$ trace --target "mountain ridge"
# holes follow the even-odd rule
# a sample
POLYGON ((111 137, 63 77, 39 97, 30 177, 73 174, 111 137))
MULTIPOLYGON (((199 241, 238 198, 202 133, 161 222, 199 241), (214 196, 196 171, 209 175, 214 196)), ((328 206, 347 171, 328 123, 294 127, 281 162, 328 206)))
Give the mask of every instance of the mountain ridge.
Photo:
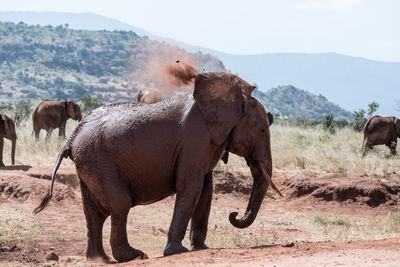
MULTIPOLYGON (((156 36, 138 27, 138 32, 152 39, 178 46, 190 52, 200 51, 215 56, 222 61, 227 69, 252 83, 257 83, 262 91, 284 84, 292 84, 299 88, 305 88, 313 94, 321 94, 346 109, 354 111, 366 106, 374 100, 380 104, 379 112, 383 115, 395 115, 400 108, 400 97, 397 92, 400 87, 400 62, 389 62, 379 61, 333 53, 317 53, 313 54, 299 53, 267 53, 256 55, 234 55, 198 46, 190 45, 166 38, 156 36)), ((100 17, 102 22, 96 24, 98 29, 110 27, 125 28, 128 24, 121 22, 114 24, 117 20, 90 13, 93 18, 100 17), (108 19, 114 23, 107 23, 108 19)), ((23 17, 14 11, 12 18, 15 23, 23 17)), ((68 23, 61 16, 58 24, 68 23)), ((0 21, 4 18, 6 12, 0 12, 0 21)))

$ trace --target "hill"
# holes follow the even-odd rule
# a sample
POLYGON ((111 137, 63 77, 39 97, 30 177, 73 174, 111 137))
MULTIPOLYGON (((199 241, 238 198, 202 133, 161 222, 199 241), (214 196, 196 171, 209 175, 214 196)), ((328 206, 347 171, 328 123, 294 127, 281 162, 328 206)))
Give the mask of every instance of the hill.
POLYGON ((344 119, 351 120, 352 116, 350 112, 344 110, 337 105, 330 102, 322 95, 315 95, 303 90, 302 90, 290 85, 276 87, 264 92, 257 90, 253 93, 254 97, 260 100, 267 110, 274 114, 278 114, 282 117, 316 119, 322 119, 327 114, 332 113, 335 119, 344 119))
POLYGON ((300 88, 307 88, 311 93, 325 96, 332 101, 348 110, 356 110, 360 108, 364 108, 373 101, 377 101, 380 105, 378 112, 383 115, 394 115, 400 110, 400 97, 397 93, 400 87, 400 62, 382 62, 332 53, 313 54, 291 53, 278 53, 254 55, 233 55, 202 47, 182 43, 178 41, 156 36, 144 30, 121 22, 117 20, 94 14, 83 14, 48 12, 0 12, 0 20, 17 22, 22 21, 26 23, 46 25, 51 24, 55 26, 69 23, 70 27, 77 29, 100 30, 104 29, 111 30, 131 30, 141 35, 145 35, 152 39, 178 46, 190 52, 196 52, 200 51, 215 56, 221 60, 227 69, 260 86, 260 90, 265 91, 270 88, 285 84, 292 84, 300 88))
POLYGON ((35 99, 52 98, 66 98, 79 99, 86 93, 95 94, 103 101, 107 102, 134 99, 139 88, 152 89, 168 89, 163 82, 161 67, 164 63, 172 63, 179 59, 186 59, 191 61, 200 69, 204 69, 208 71, 224 71, 225 69, 222 63, 213 56, 201 53, 189 53, 180 48, 139 36, 131 31, 98 31, 74 30, 62 25, 56 27, 50 26, 28 25, 22 22, 17 24, 0 22, 0 98, 10 100, 21 98, 35 99))
POLYGON ((362 108, 366 108, 367 104, 376 101, 380 104, 379 113, 385 115, 393 115, 399 112, 400 106, 400 97, 398 93, 400 89, 400 63, 392 62, 382 62, 332 53, 318 54, 286 54, 282 53, 276 54, 250 55, 232 55, 220 53, 214 53, 224 64, 227 69, 239 74, 247 80, 256 82, 262 91, 284 84, 292 84, 300 88, 305 88, 313 94, 326 96, 330 100, 344 108, 352 111, 362 108))
MULTIPOLYGON (((135 99, 138 89, 155 89, 172 90, 162 85, 163 77, 160 69, 163 62, 189 57, 199 68, 209 71, 224 71, 224 65, 213 56, 199 52, 195 53, 189 53, 177 47, 142 37, 131 31, 105 31, 71 30, 67 25, 51 26, 28 25, 21 22, 17 24, 11 23, 0 23, 0 99, 4 102, 22 98, 34 101, 46 98, 70 98, 78 100, 86 93, 96 95, 102 102, 109 102, 135 99)), ((322 118, 324 114, 333 113, 336 118, 351 118, 351 114, 329 102, 322 96, 316 96, 292 86, 282 86, 277 88, 273 88, 264 94, 260 91, 255 92, 255 96, 260 99, 267 109, 286 117, 322 118)))

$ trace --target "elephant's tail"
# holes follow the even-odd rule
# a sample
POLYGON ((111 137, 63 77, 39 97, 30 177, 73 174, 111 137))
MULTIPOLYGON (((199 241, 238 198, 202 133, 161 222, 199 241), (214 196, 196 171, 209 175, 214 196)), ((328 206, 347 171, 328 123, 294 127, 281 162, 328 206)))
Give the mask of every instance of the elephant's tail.
POLYGON ((58 155, 56 162, 56 164, 53 170, 51 178, 51 185, 48 192, 44 198, 42 200, 39 206, 34 209, 33 213, 36 214, 43 210, 45 208, 52 197, 53 185, 54 185, 55 177, 57 171, 63 159, 64 158, 68 157, 70 154, 70 146, 68 146, 68 142, 67 144, 63 149, 58 155))

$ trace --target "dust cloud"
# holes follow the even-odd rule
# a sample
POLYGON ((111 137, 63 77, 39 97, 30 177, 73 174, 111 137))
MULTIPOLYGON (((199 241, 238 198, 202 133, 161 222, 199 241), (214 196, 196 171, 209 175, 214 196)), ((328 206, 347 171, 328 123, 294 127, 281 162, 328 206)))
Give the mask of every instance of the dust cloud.
POLYGON ((193 90, 194 86, 192 82, 191 82, 197 73, 197 67, 187 52, 174 46, 169 46, 164 44, 162 49, 156 49, 161 47, 156 47, 148 51, 147 58, 144 65, 141 69, 132 74, 131 80, 137 84, 138 90, 148 91, 152 90, 160 92, 164 98, 177 94, 193 90))

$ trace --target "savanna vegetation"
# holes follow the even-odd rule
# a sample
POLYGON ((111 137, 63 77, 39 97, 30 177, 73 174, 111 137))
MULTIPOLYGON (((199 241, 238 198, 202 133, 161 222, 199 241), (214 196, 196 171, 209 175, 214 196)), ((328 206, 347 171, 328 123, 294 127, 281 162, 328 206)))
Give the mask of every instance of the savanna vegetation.
POLYGON ((150 40, 146 37, 141 37, 130 31, 96 31, 70 30, 67 25, 51 26, 27 25, 22 22, 17 24, 0 22, 0 98, 9 101, 24 99, 34 102, 45 98, 56 99, 70 98, 77 101, 86 94, 94 95, 102 101, 109 102, 134 99, 138 88, 146 88, 152 86, 150 82, 143 77, 142 72, 147 71, 151 60, 161 64, 166 54, 175 60, 189 57, 200 69, 211 71, 224 71, 225 69, 221 61, 209 55, 201 53, 189 53, 179 48, 155 41, 150 40))

